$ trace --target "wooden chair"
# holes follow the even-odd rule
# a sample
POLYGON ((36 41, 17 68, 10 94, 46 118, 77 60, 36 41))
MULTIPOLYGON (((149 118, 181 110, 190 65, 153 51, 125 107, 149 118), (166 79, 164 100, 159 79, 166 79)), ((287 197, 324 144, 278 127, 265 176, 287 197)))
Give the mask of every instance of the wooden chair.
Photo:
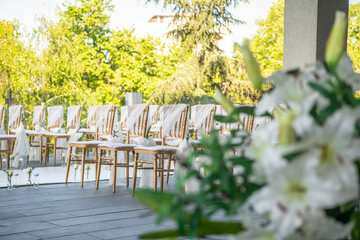
POLYGON ((47 164, 46 163, 49 159, 49 153, 50 148, 53 148, 53 164, 55 167, 56 163, 56 151, 59 150, 68 150, 68 146, 64 146, 62 147, 57 145, 57 141, 61 139, 65 139, 65 142, 69 140, 71 136, 71 130, 75 130, 79 128, 80 124, 81 108, 81 106, 72 106, 68 108, 67 122, 66 133, 47 133, 43 136, 46 138, 45 151, 45 165, 47 164), (52 139, 54 139, 54 143, 49 142, 52 139))
POLYGON ((67 167, 65 183, 67 183, 70 166, 71 162, 81 162, 82 166, 81 187, 83 187, 84 173, 86 163, 95 163, 95 173, 97 176, 98 168, 98 145, 104 142, 100 141, 103 137, 113 134, 113 129, 114 121, 116 110, 116 106, 112 105, 97 106, 97 119, 95 135, 96 140, 90 141, 84 141, 70 142, 69 145, 68 152, 67 167), (86 159, 86 154, 90 149, 94 149, 94 159, 86 159), (82 155, 78 154, 79 150, 82 150, 82 155), (74 154, 73 149, 76 150, 74 154))
POLYGON ((151 126, 155 125, 158 121, 159 113, 160 106, 158 105, 149 105, 149 120, 150 126, 151 126))
POLYGON ((4 126, 5 112, 5 106, 1 105, 0 105, 0 127, 3 131, 4 130, 4 126))
POLYGON ((95 139, 96 127, 96 116, 97 118, 96 110, 98 106, 91 106, 88 108, 87 127, 86 129, 80 129, 80 133, 81 131, 84 135, 84 141, 92 141, 95 139))
MULTIPOLYGON (((33 116, 33 121, 32 125, 33 129, 34 130, 26 131, 27 135, 29 138, 29 143, 30 147, 37 147, 39 148, 40 156, 40 164, 42 164, 43 156, 42 158, 43 140, 43 135, 46 133, 35 131, 35 127, 38 125, 39 126, 43 126, 45 121, 45 106, 36 106, 34 107, 33 116)), ((27 156, 27 164, 29 161, 29 156, 27 156)))
POLYGON ((154 147, 134 147, 135 154, 134 165, 133 178, 132 193, 133 195, 136 187, 137 171, 142 169, 143 170, 153 170, 153 188, 155 192, 157 189, 157 179, 160 174, 160 188, 162 192, 163 190, 164 172, 167 172, 167 182, 170 170, 169 165, 166 170, 164 162, 166 154, 167 155, 170 163, 170 159, 174 159, 177 149, 176 147, 166 146, 156 146, 154 147), (139 159, 139 154, 150 154, 154 156, 153 161, 139 159), (154 167, 147 167, 143 164, 152 164, 154 167))
POLYGON ((129 106, 123 106, 122 108, 121 106, 120 119, 120 132, 124 135, 128 134, 127 133, 127 129, 126 122, 128 118, 129 114, 129 106))
POLYGON ((104 136, 108 136, 113 134, 115 115, 117 111, 117 107, 114 105, 103 105, 97 107, 96 118, 96 123, 95 140, 100 140, 104 136))
MULTIPOLYGON (((0 153, 5 153, 7 157, 7 168, 9 168, 10 164, 10 157, 12 153, 13 145, 16 140, 16 136, 14 135, 0 135, 0 143, 1 141, 5 141, 7 142, 5 151, 0 149, 0 153)), ((2 161, 1 160, 0 166, 3 167, 2 165, 2 161)))
POLYGON ((19 127, 22 120, 24 110, 22 105, 19 105, 15 106, 11 106, 9 109, 9 113, 8 130, 8 134, 15 134, 15 130, 19 127))
MULTIPOLYGON (((169 114, 164 118, 164 122, 167 121, 172 121, 172 119, 169 119, 170 116, 177 120, 175 122, 172 126, 165 134, 164 132, 164 128, 160 126, 160 133, 161 139, 154 139, 154 140, 157 144, 162 143, 159 145, 171 145, 168 143, 172 140, 178 140, 185 139, 186 135, 186 131, 188 127, 187 122, 188 124, 188 106, 184 106, 183 104, 179 105, 173 105, 171 111, 169 111, 170 113, 175 111, 179 114, 177 116, 173 116, 169 114), (182 107, 181 111, 177 111, 177 109, 182 107)), ((173 145, 176 146, 178 145, 173 145)))
MULTIPOLYGON (((159 148, 154 147, 153 154, 161 156, 163 150, 164 154, 168 154, 168 150, 169 151, 175 150, 171 147, 177 147, 180 143, 181 140, 185 139, 186 135, 186 131, 188 127, 188 115, 189 107, 183 104, 177 105, 169 105, 166 115, 164 115, 163 125, 160 128, 160 139, 154 139, 157 145, 161 145, 165 147, 159 148), (165 129, 164 126, 169 127, 169 129, 165 129), (165 124, 171 122, 171 125, 165 124), (168 146, 171 148, 166 148, 168 146)), ((171 162, 174 162, 174 168, 175 166, 175 154, 169 154, 168 162, 167 166, 167 170, 163 169, 162 170, 167 172, 166 183, 168 183, 169 177, 169 173, 172 172, 171 167, 171 162)), ((143 153, 141 148, 136 148, 134 153, 143 153)), ((146 147, 145 150, 147 154, 151 149, 146 147)), ((134 161, 134 169, 137 167, 134 161)), ((155 160, 156 156, 155 155, 154 160, 155 160)), ((154 161, 154 166, 156 163, 154 161)), ((135 169, 134 172, 135 175, 135 169)))
POLYGON ((127 139, 127 144, 117 143, 104 143, 99 145, 99 149, 100 155, 99 160, 99 164, 96 181, 96 189, 98 189, 99 181, 100 177, 101 165, 108 165, 112 166, 113 172, 113 192, 117 191, 116 190, 116 183, 117 167, 122 167, 126 168, 126 186, 129 187, 129 168, 134 166, 130 165, 129 158, 129 153, 132 152, 137 145, 130 143, 131 138, 145 137, 146 133, 148 120, 149 106, 144 104, 140 104, 129 107, 131 108, 128 124, 127 139), (125 163, 117 163, 117 154, 119 151, 124 152, 126 157, 125 163), (105 156, 106 152, 110 153, 109 154, 109 158, 105 156), (135 112, 135 108, 139 108, 141 109, 135 112))
POLYGON ((196 128, 198 129, 194 129, 194 139, 197 140, 200 133, 199 130, 201 129, 203 133, 203 134, 208 135, 213 127, 214 127, 214 118, 216 111, 216 106, 214 105, 197 105, 197 113, 198 113, 194 119, 193 117, 193 127, 197 124, 196 128), (204 112, 203 111, 203 110, 207 110, 211 107, 210 111, 204 112), (200 116, 199 114, 205 114, 200 116))

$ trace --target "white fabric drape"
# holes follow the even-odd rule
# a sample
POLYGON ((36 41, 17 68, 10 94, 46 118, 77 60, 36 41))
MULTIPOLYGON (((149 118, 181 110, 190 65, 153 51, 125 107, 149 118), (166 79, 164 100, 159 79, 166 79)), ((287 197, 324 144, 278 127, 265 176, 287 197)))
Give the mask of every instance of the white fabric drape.
POLYGON ((206 120, 210 118, 210 114, 213 109, 216 106, 212 104, 208 104, 206 105, 201 105, 197 107, 195 111, 196 111, 194 118, 192 118, 194 122, 194 131, 197 131, 204 127, 205 127, 206 120))
POLYGON ((48 107, 48 127, 49 131, 56 133, 58 133, 62 132, 61 129, 57 129, 63 125, 64 117, 64 113, 63 106, 51 106, 53 107, 48 107))
POLYGON ((96 123, 96 118, 95 120, 96 114, 96 110, 98 106, 89 106, 88 111, 87 123, 88 125, 92 125, 96 123))
MULTIPOLYGON (((120 119, 120 125, 124 126, 125 125, 126 127, 126 122, 129 115, 129 107, 127 106, 123 106, 122 108, 121 106, 120 119)), ((127 130, 125 129, 120 129, 123 130, 127 130)))
MULTIPOLYGON (((140 178, 139 188, 153 188, 153 170, 151 169, 147 169, 145 170, 141 170, 140 174, 139 172, 140 178)), ((137 145, 145 147, 151 147, 156 146, 156 143, 151 139, 144 138, 140 137, 141 138, 136 138, 134 141, 137 145)), ((153 161, 154 157, 154 155, 148 154, 139 154, 139 159, 149 161, 153 161)), ((153 167, 153 165, 144 163, 142 167, 153 167)))
POLYGON ((17 168, 18 167, 19 159, 22 158, 25 160, 30 153, 30 147, 25 130, 24 126, 22 122, 21 121, 19 127, 15 130, 16 134, 16 138, 15 145, 13 151, 14 158, 13 167, 17 168))
POLYGON ((36 106, 34 107, 33 116, 33 120, 32 125, 34 126, 38 125, 40 126, 44 126, 45 120, 45 106, 36 106), (42 115, 43 117, 41 120, 42 115))
MULTIPOLYGON (((162 130, 162 134, 159 138, 163 138, 169 135, 171 131, 174 136, 174 130, 176 124, 177 128, 177 129, 182 128, 182 124, 185 124, 185 136, 183 137, 186 137, 189 131, 189 115, 187 115, 187 119, 185 123, 180 123, 181 120, 180 117, 181 114, 187 106, 186 104, 180 104, 176 105, 168 105, 172 107, 167 109, 167 110, 164 116, 164 120, 161 123, 162 130)), ((174 146, 178 146, 182 140, 183 139, 177 139, 173 140, 166 140, 166 144, 169 145, 174 146)))
POLYGON ((142 123, 143 119, 142 120, 143 116, 142 115, 145 109, 148 105, 146 104, 139 104, 132 106, 132 107, 126 122, 127 130, 128 131, 130 131, 130 134, 138 134, 137 130, 139 123, 139 117, 140 119, 140 124, 142 123))
POLYGON ((158 116, 155 116, 155 115, 157 112, 159 108, 159 106, 157 105, 149 105, 149 110, 148 117, 149 121, 148 121, 150 125, 153 124, 155 124, 158 120, 158 116))
POLYGON ((23 115, 24 110, 22 105, 18 105, 16 106, 11 106, 9 109, 9 116, 8 127, 11 128, 15 128, 16 124, 20 117, 20 122, 23 115))

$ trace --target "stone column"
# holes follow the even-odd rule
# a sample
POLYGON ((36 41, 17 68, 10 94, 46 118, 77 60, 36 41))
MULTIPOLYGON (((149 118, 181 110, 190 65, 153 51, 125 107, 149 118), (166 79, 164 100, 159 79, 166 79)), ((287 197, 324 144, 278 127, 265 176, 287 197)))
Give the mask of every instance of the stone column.
POLYGON ((131 106, 137 104, 141 104, 142 102, 142 93, 134 92, 127 92, 126 95, 126 106, 131 106))
POLYGON ((284 27, 284 51, 283 66, 284 70, 288 70, 305 65, 306 64, 315 62, 317 60, 324 60, 326 43, 335 18, 335 12, 338 10, 346 12, 348 15, 348 0, 285 0, 284 27))

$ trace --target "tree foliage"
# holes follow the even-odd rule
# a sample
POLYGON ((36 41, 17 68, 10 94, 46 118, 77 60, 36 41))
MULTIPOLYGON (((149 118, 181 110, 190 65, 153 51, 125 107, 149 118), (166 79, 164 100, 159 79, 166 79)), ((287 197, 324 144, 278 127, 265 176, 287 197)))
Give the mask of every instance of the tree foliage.
POLYGON ((38 25, 29 36, 19 31, 19 24, 15 22, 1 21, 0 26, 0 84, 1 104, 5 104, 6 91, 9 87, 13 89, 16 104, 23 104, 26 111, 26 125, 30 128, 31 116, 34 106, 42 104, 47 106, 56 105, 66 106, 79 104, 83 106, 84 118, 89 105, 113 104, 120 105, 124 100, 125 92, 134 91, 142 92, 145 101, 151 96, 159 80, 168 78, 176 71, 177 48, 170 49, 171 54, 166 53, 162 44, 156 39, 150 37, 142 38, 136 37, 130 30, 110 30, 109 25, 110 14, 114 8, 110 0, 77 0, 64 3, 57 11, 59 19, 56 23, 43 18, 38 19, 38 25), (25 37, 29 39, 30 44, 25 44, 20 40, 25 37))

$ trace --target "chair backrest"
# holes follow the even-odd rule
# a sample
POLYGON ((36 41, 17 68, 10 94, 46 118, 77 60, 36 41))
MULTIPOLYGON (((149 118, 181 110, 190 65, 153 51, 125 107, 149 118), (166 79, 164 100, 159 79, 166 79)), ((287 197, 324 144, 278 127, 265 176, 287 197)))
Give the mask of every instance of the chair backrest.
POLYGON ((96 140, 98 140, 98 136, 101 135, 112 135, 113 131, 115 115, 117 111, 117 107, 114 105, 102 105, 97 107, 96 112, 96 123, 97 133, 95 137, 96 140))
POLYGON ((162 145, 165 145, 166 140, 168 140, 185 139, 186 135, 186 131, 188 127, 188 116, 189 108, 187 105, 183 104, 180 104, 176 105, 169 105, 170 109, 164 117, 164 120, 160 129, 160 135, 162 138, 162 145))
POLYGON ((87 128, 95 127, 96 125, 96 110, 98 106, 89 106, 88 111, 87 124, 87 128))
POLYGON ((67 112, 67 125, 66 129, 68 133, 71 129, 77 130, 80 126, 80 120, 82 107, 80 106, 69 106, 67 112))
POLYGON ((216 105, 210 104, 206 104, 208 105, 199 105, 193 106, 194 114, 193 120, 195 134, 195 138, 196 140, 199 133, 200 128, 206 136, 209 134, 214 125, 214 116, 217 108, 216 105))
POLYGON ((61 128, 62 124, 63 126, 64 116, 64 111, 63 106, 59 106, 61 105, 57 106, 48 107, 48 130, 50 130, 56 128, 61 128))
POLYGON ((33 121, 32 123, 33 129, 36 125, 43 126, 45 122, 45 106, 41 105, 40 106, 36 106, 34 107, 33 116, 33 121))
POLYGON ((10 134, 12 130, 14 130, 18 128, 22 120, 23 112, 24 112, 23 107, 22 105, 17 105, 15 106, 11 106, 9 109, 9 113, 8 130, 8 134, 10 134))
POLYGON ((120 130, 125 130, 127 128, 126 124, 129 114, 129 106, 123 106, 122 108, 121 106, 120 116, 121 114, 120 119, 120 130))
MULTIPOLYGON (((247 114, 241 113, 239 116, 240 122, 232 123, 223 123, 221 124, 222 128, 221 127, 221 132, 229 132, 232 130, 241 130, 249 132, 251 132, 253 128, 254 118, 255 117, 247 114)), ((254 105, 236 105, 239 106, 253 108, 254 108, 254 105)), ((221 106, 222 110, 222 115, 225 116, 227 115, 226 111, 221 106)))
POLYGON ((159 112, 160 106, 158 105, 149 105, 149 117, 148 117, 150 125, 152 126, 156 124, 158 122, 159 112))
POLYGON ((126 126, 127 124, 127 143, 130 143, 130 138, 143 137, 145 138, 148 124, 149 108, 149 106, 145 104, 136 104, 138 105, 129 106, 129 117, 128 115, 126 126))
POLYGON ((0 128, 4 130, 4 126, 5 112, 5 106, 1 105, 0 108, 0 128))

